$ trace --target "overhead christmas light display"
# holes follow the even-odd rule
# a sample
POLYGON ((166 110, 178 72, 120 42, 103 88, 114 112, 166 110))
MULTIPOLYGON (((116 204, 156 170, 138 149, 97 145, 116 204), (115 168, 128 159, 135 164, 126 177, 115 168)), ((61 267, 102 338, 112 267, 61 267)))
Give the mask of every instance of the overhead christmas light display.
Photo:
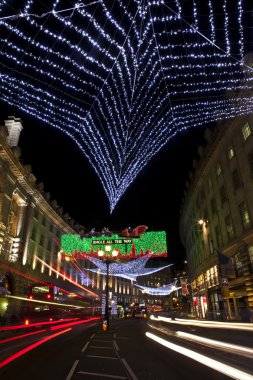
POLYGON ((125 231, 122 231, 123 235, 114 233, 109 236, 97 234, 94 236, 89 236, 80 237, 80 235, 74 234, 63 234, 61 237, 61 248, 65 255, 74 257, 76 259, 86 259, 87 256, 96 255, 97 257, 97 252, 106 245, 109 245, 118 252, 118 257, 125 258, 136 258, 147 255, 151 255, 153 257, 167 257, 166 231, 158 231, 146 232, 138 236, 129 235, 131 236, 126 237, 125 231))
POLYGON ((148 287, 143 285, 135 284, 134 285, 139 288, 142 289, 143 293, 146 293, 150 295, 169 295, 174 291, 175 291, 182 288, 180 287, 176 287, 176 282, 170 284, 164 285, 160 287, 148 287))
POLYGON ((0 1, 0 69, 1 97, 7 104, 16 106, 20 109, 68 135, 80 148, 96 172, 104 188, 112 211, 123 194, 152 157, 175 135, 191 127, 214 121, 251 113, 253 109, 253 101, 249 91, 252 87, 252 66, 244 62, 245 46, 245 35, 247 31, 247 13, 242 0, 235 0, 232 4, 226 0, 191 1, 175 0, 168 3, 164 0, 134 0, 130 2, 125 0, 72 1, 72 7, 67 7, 65 0, 47 0, 40 2, 33 0, 13 0, 10 7, 7 1, 0 1))
MULTIPOLYGON (((143 276, 151 274, 157 272, 166 268, 172 265, 172 264, 154 268, 153 267, 145 268, 146 263, 150 259, 147 257, 141 257, 126 263, 116 263, 112 262, 109 266, 109 275, 123 278, 131 280, 136 281, 138 276, 143 276)), ((96 270, 91 268, 89 270, 87 267, 87 270, 103 275, 107 275, 107 267, 106 263, 102 260, 95 258, 96 257, 87 256, 87 259, 97 266, 96 270)))

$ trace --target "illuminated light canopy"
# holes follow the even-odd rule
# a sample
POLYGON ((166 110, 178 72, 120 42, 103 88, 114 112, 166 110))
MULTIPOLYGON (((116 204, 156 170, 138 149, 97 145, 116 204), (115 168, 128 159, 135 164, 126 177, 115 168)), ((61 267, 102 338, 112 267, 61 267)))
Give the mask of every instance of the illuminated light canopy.
POLYGON ((81 150, 95 171, 103 186, 109 201, 111 212, 136 177, 149 161, 173 136, 192 127, 253 112, 252 85, 252 63, 243 60, 246 50, 249 13, 243 0, 235 0, 232 5, 226 0, 196 0, 192 2, 181 0, 166 2, 162 0, 133 1, 117 0, 104 0, 85 2, 73 1, 70 9, 63 0, 47 0, 40 2, 33 0, 13 0, 10 8, 7 1, 0 1, 0 67, 1 99, 59 130, 71 138, 81 150))
MULTIPOLYGON (((154 268, 153 267, 145 268, 145 266, 149 258, 145 257, 141 257, 139 258, 123 264, 119 263, 115 263, 112 261, 109 266, 109 275, 123 278, 131 280, 136 281, 138 276, 143 276, 151 274, 157 272, 166 268, 172 265, 172 264, 154 268)), ((87 259, 98 267, 95 269, 89 268, 88 270, 96 273, 100 273, 102 275, 107 275, 107 267, 106 263, 102 260, 95 258, 96 257, 87 256, 87 259)))
POLYGON ((142 289, 143 292, 148 294, 151 295, 168 295, 175 291, 182 288, 180 287, 176 287, 176 282, 169 284, 161 286, 162 287, 149 287, 137 284, 133 284, 137 287, 141 289, 142 289))
POLYGON ((123 237, 118 234, 113 234, 109 237, 104 235, 93 237, 85 237, 81 238, 80 235, 74 234, 63 234, 61 237, 61 247, 64 254, 71 255, 76 259, 86 259, 86 255, 107 256, 116 256, 114 251, 118 251, 118 256, 122 258, 134 258, 149 254, 153 257, 167 257, 166 231, 153 231, 143 233, 140 237, 136 238, 132 237, 128 238, 123 237), (106 251, 106 247, 110 246, 111 250, 106 251))

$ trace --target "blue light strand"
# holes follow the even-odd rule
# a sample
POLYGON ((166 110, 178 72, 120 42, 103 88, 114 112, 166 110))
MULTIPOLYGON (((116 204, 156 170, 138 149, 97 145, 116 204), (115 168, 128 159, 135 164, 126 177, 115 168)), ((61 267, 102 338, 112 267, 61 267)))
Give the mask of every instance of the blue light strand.
POLYGON ((0 78, 3 100, 46 122, 69 136, 77 145, 91 164, 103 186, 112 211, 124 193, 153 156, 175 136, 190 128, 214 121, 252 113, 253 107, 249 92, 252 88, 252 67, 243 64, 245 15, 242 0, 236 0, 237 19, 228 12, 228 0, 222 0, 218 6, 214 0, 210 0, 205 4, 200 0, 194 0, 187 11, 184 0, 176 0, 169 4, 162 0, 146 1, 102 0, 84 4, 77 1, 72 8, 62 9, 63 1, 52 0, 46 12, 40 15, 35 12, 36 4, 35 0, 20 1, 19 6, 20 12, 10 17, 5 16, 9 10, 6 1, 0 1, 0 41, 2 45, 0 52, 0 78), (234 43, 230 28, 236 28, 239 37, 234 43), (215 27, 220 24, 223 19, 223 30, 218 32, 215 27), (194 21, 188 24, 187 17, 194 21))

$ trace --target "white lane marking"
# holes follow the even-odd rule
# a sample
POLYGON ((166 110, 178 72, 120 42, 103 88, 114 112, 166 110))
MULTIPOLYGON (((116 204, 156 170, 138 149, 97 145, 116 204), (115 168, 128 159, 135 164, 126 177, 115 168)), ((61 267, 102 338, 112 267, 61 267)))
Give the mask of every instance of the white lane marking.
POLYGON ((113 344, 116 350, 119 351, 119 348, 116 341, 114 341, 113 344))
POLYGON ((183 347, 172 343, 153 334, 146 331, 145 335, 149 338, 172 350, 173 350, 198 362, 209 367, 230 377, 237 380, 253 380, 253 376, 250 374, 242 371, 230 366, 201 354, 197 353, 198 352, 183 347))
POLYGON ((95 336, 95 334, 93 334, 90 339, 93 339, 95 336))
POLYGON ((72 376, 79 361, 80 360, 76 360, 73 365, 66 379, 66 380, 70 380, 72 376))
POLYGON ((100 358, 112 360, 117 360, 117 358, 115 357, 108 357, 104 356, 90 355, 86 355, 86 357, 100 358))
POLYGON ((116 337, 116 333, 113 334, 113 339, 117 338, 116 337))
POLYGON ((124 358, 121 358, 121 360, 126 368, 132 379, 133 380, 138 380, 138 379, 128 364, 124 358))
POLYGON ((108 349, 112 350, 113 348, 112 347, 100 346, 89 346, 93 348, 104 349, 108 349))
POLYGON ((89 344, 91 342, 87 342, 81 351, 82 352, 84 352, 89 344))
POLYGON ((80 374, 93 376, 100 377, 104 377, 118 379, 127 379, 127 377, 118 376, 114 375, 109 375, 97 373, 87 372, 80 371, 76 373, 80 374))

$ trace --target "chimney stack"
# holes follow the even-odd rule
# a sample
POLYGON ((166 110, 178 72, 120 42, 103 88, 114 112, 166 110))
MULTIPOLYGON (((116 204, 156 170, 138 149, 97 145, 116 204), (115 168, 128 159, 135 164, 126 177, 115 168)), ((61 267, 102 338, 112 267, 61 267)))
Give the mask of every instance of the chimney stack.
POLYGON ((21 119, 20 118, 16 118, 13 116, 8 116, 8 119, 4 121, 6 126, 8 130, 7 144, 8 143, 10 147, 14 147, 18 146, 18 145, 20 134, 23 128, 21 119))

